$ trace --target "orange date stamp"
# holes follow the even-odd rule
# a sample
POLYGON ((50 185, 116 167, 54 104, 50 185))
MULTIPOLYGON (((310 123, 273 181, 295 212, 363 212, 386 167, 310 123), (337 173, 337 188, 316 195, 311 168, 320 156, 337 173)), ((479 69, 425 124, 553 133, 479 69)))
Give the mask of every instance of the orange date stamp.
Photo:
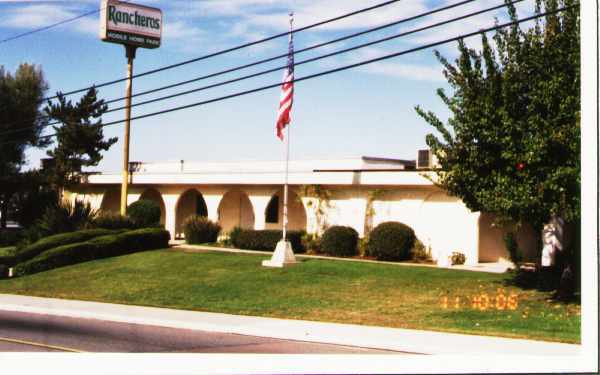
POLYGON ((485 292, 469 296, 451 296, 445 295, 440 298, 440 306, 444 309, 460 309, 469 308, 482 311, 495 310, 515 310, 518 308, 519 302, 518 294, 513 292, 507 294, 500 290, 494 294, 489 294, 485 292))

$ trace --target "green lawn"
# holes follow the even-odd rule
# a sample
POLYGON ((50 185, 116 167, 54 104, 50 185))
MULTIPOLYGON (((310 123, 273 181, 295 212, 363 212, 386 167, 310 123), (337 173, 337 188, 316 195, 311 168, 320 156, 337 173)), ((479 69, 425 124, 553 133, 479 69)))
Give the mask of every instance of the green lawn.
POLYGON ((576 343, 580 341, 580 304, 561 304, 548 301, 549 294, 530 290, 522 290, 507 284, 509 276, 466 271, 315 259, 303 260, 296 266, 284 269, 262 268, 259 263, 268 256, 211 252, 205 253, 185 253, 166 250, 158 250, 84 263, 28 276, 0 281, 0 293, 7 293, 186 309, 237 314, 360 324, 525 338, 576 343), (512 311, 506 302, 492 300, 500 292, 507 297, 511 295, 512 311), (472 296, 480 296, 480 307, 472 307, 472 296), (489 302, 486 307, 484 294, 488 296, 489 302))

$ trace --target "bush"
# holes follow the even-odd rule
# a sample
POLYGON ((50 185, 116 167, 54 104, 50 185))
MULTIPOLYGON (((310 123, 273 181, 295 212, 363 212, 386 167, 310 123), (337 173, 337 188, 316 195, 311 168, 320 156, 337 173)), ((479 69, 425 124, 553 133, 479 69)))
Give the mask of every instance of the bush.
POLYGON ((207 218, 202 216, 194 215, 187 218, 183 223, 183 227, 186 243, 190 244, 209 243, 213 243, 217 241, 221 229, 220 225, 211 221, 207 218))
POLYGON ((412 228, 400 222, 385 222, 380 224, 371 231, 367 247, 369 255, 381 260, 394 261, 401 261, 410 259, 411 255, 411 249, 413 248, 416 237, 412 228))
POLYGON ((15 267, 15 274, 18 276, 40 272, 60 267, 79 263, 92 260, 134 253, 135 252, 157 249, 168 247, 168 243, 170 238, 169 232, 161 228, 145 228, 136 230, 124 232, 116 235, 110 235, 97 237, 86 242, 81 242, 54 248, 26 262, 20 264, 15 267))
MULTIPOLYGON (((274 251, 277 244, 282 238, 282 230, 257 230, 235 229, 235 228, 230 234, 230 241, 234 247, 244 249, 257 250, 274 251)), ((293 251, 297 253, 302 253, 306 251, 302 244, 302 237, 305 232, 303 231, 287 231, 287 240, 291 243, 293 251)))
POLYGON ((302 246, 304 248, 307 253, 315 254, 320 252, 320 238, 315 234, 304 233, 301 238, 302 246))
POLYGON ((451 257, 451 264, 454 265, 460 265, 464 264, 466 260, 466 256, 463 253, 459 252, 452 252, 451 257))
POLYGON ((325 231, 320 242, 322 252, 329 255, 336 256, 352 256, 357 255, 358 234, 356 230, 347 226, 332 226, 325 231))
POLYGON ((61 246, 70 244, 83 242, 100 236, 104 236, 110 234, 117 234, 123 231, 118 231, 103 229, 89 229, 75 232, 59 234, 44 238, 28 246, 16 250, 13 256, 2 258, 0 258, 0 264, 8 266, 13 266, 18 263, 26 261, 35 257, 50 249, 61 246))
POLYGON ((0 265, 7 265, 12 264, 13 260, 14 262, 14 257, 16 253, 16 247, 12 246, 10 247, 6 247, 0 248, 0 265))
POLYGON ((33 189, 30 191, 26 191, 17 195, 16 204, 17 211, 16 214, 16 219, 20 226, 27 228, 33 226, 38 219, 42 216, 48 207, 57 207, 59 204, 59 196, 57 192, 52 190, 45 190, 33 189))
POLYGON ((94 228, 113 229, 135 229, 137 228, 134 222, 129 217, 120 215, 120 214, 108 212, 103 212, 94 219, 89 225, 94 228))
POLYGON ((77 200, 72 204, 66 200, 57 205, 48 206, 40 219, 36 221, 34 225, 26 231, 26 239, 31 243, 36 241, 41 238, 56 234, 76 231, 85 227, 96 217, 96 211, 92 210, 91 205, 82 201, 77 200))
POLYGON ((149 200, 139 200, 134 202, 128 206, 127 210, 129 218, 133 221, 136 226, 140 228, 147 227, 155 227, 160 225, 161 215, 161 210, 159 204, 153 201, 149 200))
POLYGON ((425 246, 420 240, 416 239, 415 240, 414 245, 411 251, 411 253, 412 259, 418 262, 432 262, 431 252, 430 248, 425 246))
POLYGON ((511 232, 504 234, 503 238, 505 246, 509 254, 511 262, 517 265, 523 260, 523 252, 519 249, 518 244, 516 240, 515 234, 511 232))

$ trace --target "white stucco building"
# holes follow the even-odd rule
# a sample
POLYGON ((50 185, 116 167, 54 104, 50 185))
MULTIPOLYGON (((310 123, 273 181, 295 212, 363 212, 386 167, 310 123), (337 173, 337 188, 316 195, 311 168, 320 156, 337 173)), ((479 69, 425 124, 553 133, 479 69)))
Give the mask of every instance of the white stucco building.
MULTIPOLYGON (((470 211, 461 201, 435 186, 429 178, 435 178, 435 172, 415 169, 415 161, 382 158, 363 157, 353 159, 290 161, 289 168, 290 197, 289 202, 289 229, 303 229, 310 233, 320 232, 319 223, 351 226, 363 237, 366 220, 370 220, 373 227, 384 221, 399 221, 413 228, 417 236, 426 246, 430 246, 434 260, 442 260, 456 250, 466 255, 466 264, 472 265, 481 262, 494 262, 508 259, 500 230, 491 226, 492 219, 489 215, 470 211), (320 185, 330 193, 330 199, 324 207, 324 214, 319 218, 316 212, 316 197, 301 196, 300 190, 302 185, 320 185), (372 202, 371 216, 367 214, 368 201, 375 190, 383 190, 372 202)), ((225 232, 236 226, 258 229, 273 229, 282 227, 282 184, 284 180, 284 161, 209 162, 141 163, 131 177, 128 204, 140 199, 149 199, 160 203, 162 214, 161 221, 175 239, 183 236, 181 225, 185 218, 194 213, 205 215, 213 221, 219 222, 225 232)), ((70 194, 71 199, 83 199, 90 202, 95 209, 119 212, 121 173, 102 173, 89 175, 81 186, 70 194)), ((519 236, 520 246, 525 249, 533 248, 533 237, 524 227, 519 236)))

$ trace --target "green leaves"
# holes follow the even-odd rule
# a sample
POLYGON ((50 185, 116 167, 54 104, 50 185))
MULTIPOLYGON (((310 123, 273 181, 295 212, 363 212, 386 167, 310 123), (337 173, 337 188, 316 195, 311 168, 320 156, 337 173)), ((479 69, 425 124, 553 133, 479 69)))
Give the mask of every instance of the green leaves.
POLYGON ((96 166, 102 159, 101 151, 106 151, 117 141, 116 137, 104 140, 101 117, 108 107, 103 100, 98 100, 96 88, 91 88, 78 102, 74 104, 59 92, 57 95, 58 103, 54 104, 50 102, 46 105, 45 111, 49 117, 60 122, 61 126, 54 126, 57 145, 53 150, 49 150, 47 154, 54 159, 55 165, 49 177, 52 184, 59 187, 68 187, 80 182, 78 173, 83 167, 96 166))
MULTIPOLYGON (((442 123, 436 115, 417 106, 415 111, 441 134, 442 140, 432 134, 427 135, 426 142, 439 159, 443 172, 439 172, 440 184, 452 194, 461 198, 470 209, 494 213, 501 221, 528 222, 537 228, 554 213, 562 215, 568 220, 579 219, 580 203, 580 135, 579 8, 575 8, 547 17, 530 30, 521 30, 518 26, 497 31, 493 37, 495 48, 482 34, 482 52, 469 49, 462 41, 458 45, 460 56, 453 64, 436 52, 449 84, 454 92, 450 97, 441 89, 436 92, 452 113, 447 124, 442 123)), ((539 0, 536 13, 574 4, 571 0, 539 0)), ((508 5, 509 16, 515 21, 518 17, 513 5, 508 5)))

